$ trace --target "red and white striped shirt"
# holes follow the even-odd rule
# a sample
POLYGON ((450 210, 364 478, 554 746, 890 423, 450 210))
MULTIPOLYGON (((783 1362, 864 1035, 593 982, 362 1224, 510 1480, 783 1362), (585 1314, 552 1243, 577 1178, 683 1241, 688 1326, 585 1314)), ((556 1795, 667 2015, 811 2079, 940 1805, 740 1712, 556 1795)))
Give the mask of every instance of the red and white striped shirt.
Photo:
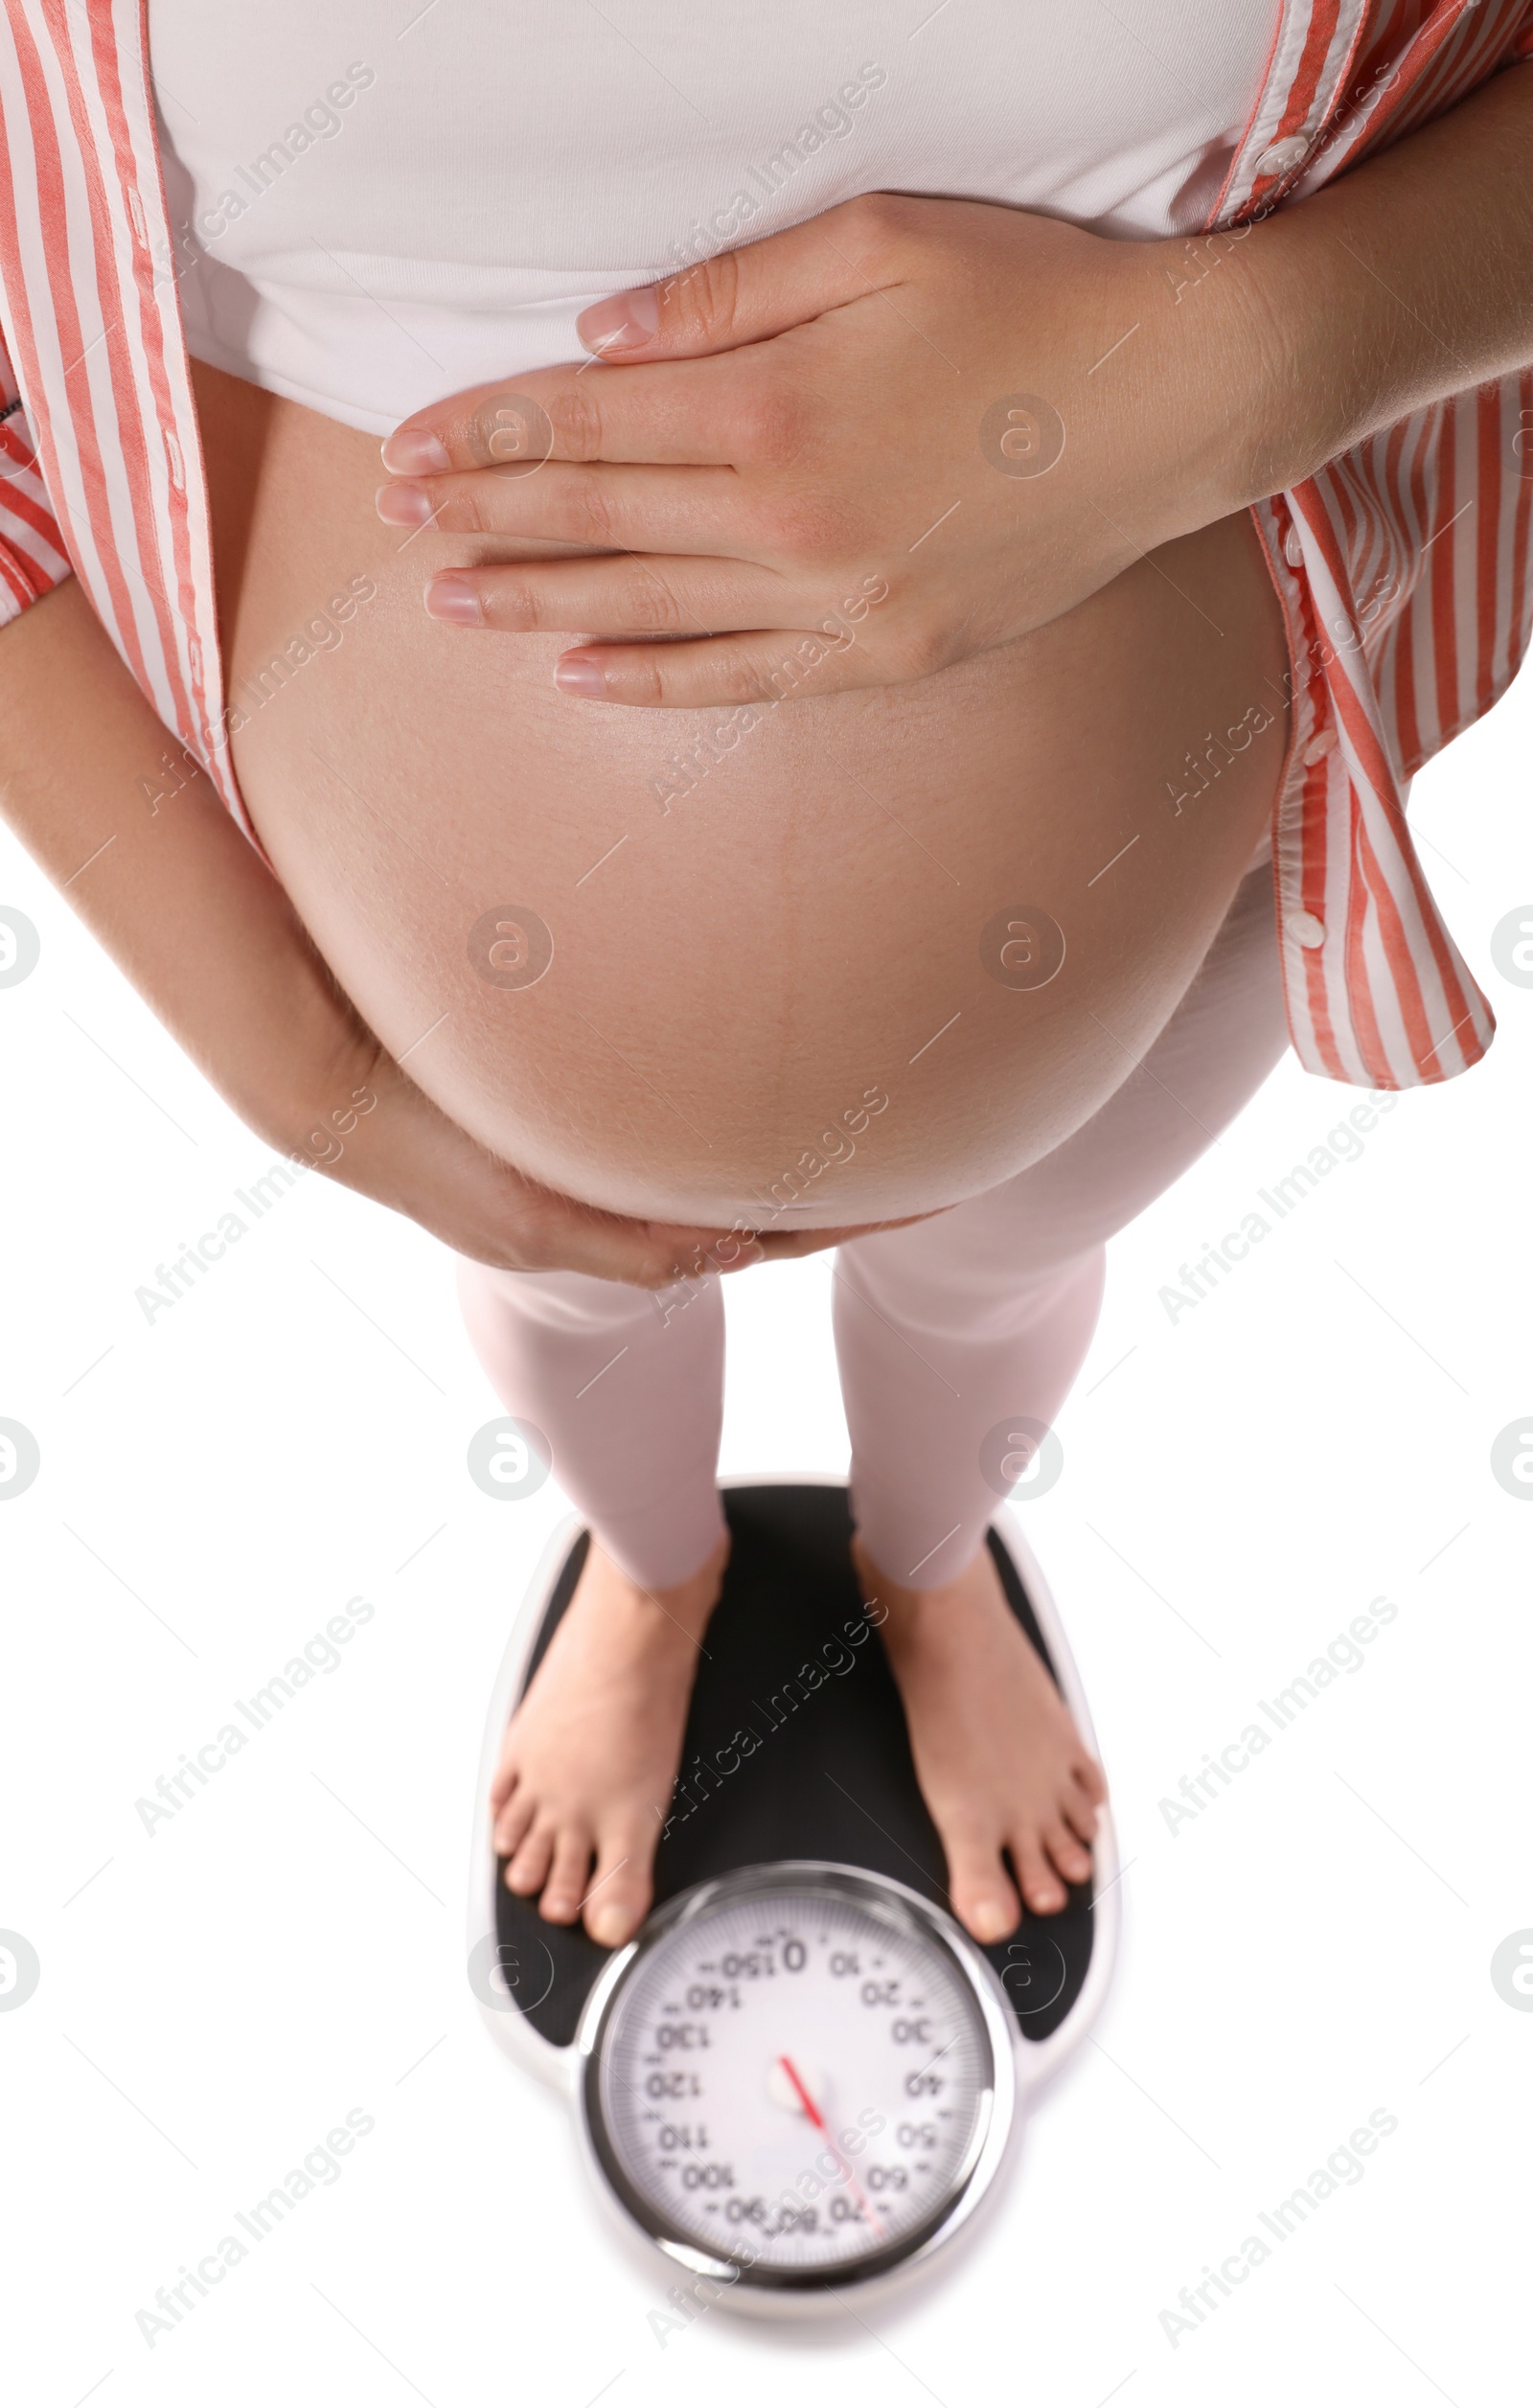
MULTIPOLYGON (((1280 946, 1291 1035, 1307 1069, 1360 1085, 1392 1089, 1453 1077, 1483 1055, 1495 1023, 1429 892, 1405 822, 1404 792, 1413 772, 1503 693, 1527 648, 1533 617, 1533 368, 1417 411, 1255 511, 1287 617, 1293 674, 1293 763, 1273 829, 1280 946)), ((245 834, 255 839, 233 768, 216 608, 209 510, 161 170, 143 0, 2 0, 0 54, 0 625, 75 570, 119 652, 165 724, 204 766, 245 834)), ((1203 235, 1188 247, 1190 278, 1247 223, 1434 118, 1499 71, 1533 57, 1533 0, 1274 0, 1276 26, 1264 83, 1203 235)))

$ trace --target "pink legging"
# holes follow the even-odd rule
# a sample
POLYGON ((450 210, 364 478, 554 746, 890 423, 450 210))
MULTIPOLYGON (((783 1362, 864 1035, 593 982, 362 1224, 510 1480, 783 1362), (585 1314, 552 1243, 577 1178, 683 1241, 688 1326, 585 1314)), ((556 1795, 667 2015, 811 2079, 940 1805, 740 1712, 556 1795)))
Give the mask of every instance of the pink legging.
MULTIPOLYGON (((956 1577, 978 1548, 1006 1482, 996 1466, 1015 1433, 1003 1425, 1052 1425, 1087 1355, 1104 1288, 1105 1242, 1175 1181, 1232 1119, 1277 1063, 1287 1043, 1269 866, 1248 873, 1200 971, 1152 1049, 1075 1135, 1020 1175, 927 1222, 843 1245, 835 1261, 834 1329, 852 1449, 851 1484, 856 1523, 875 1565, 896 1583, 927 1589, 956 1577)), ((719 1278, 656 1295, 575 1273, 511 1273, 462 1261, 459 1282, 469 1335, 508 1413, 532 1423, 550 1440, 554 1472, 612 1558, 649 1589, 676 1585, 702 1565, 723 1529, 715 1474, 723 1406, 724 1318, 719 1278)))

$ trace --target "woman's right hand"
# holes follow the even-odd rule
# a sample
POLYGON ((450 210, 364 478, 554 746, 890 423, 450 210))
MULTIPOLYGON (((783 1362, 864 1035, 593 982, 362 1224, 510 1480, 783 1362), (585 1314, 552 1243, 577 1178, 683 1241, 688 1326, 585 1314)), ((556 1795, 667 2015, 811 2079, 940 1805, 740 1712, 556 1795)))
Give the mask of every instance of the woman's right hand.
POLYGON ((855 1232, 831 1229, 762 1234, 628 1220, 552 1192, 491 1155, 430 1102, 368 1030, 322 961, 283 888, 193 763, 167 750, 167 735, 72 578, 30 608, 0 638, 0 800, 7 819, 150 1008, 246 1124, 281 1151, 412 1218, 461 1253, 502 1269, 569 1270, 649 1288, 825 1248, 855 1232))
POLYGON ((708 1250, 725 1242, 726 1232, 624 1218, 579 1203, 538 1183, 490 1153, 435 1105, 367 1032, 359 1029, 355 1057, 338 1070, 334 1089, 344 1100, 308 1120, 286 1138, 288 1155, 418 1222, 460 1254, 498 1269, 525 1272, 570 1271, 652 1289, 726 1265, 708 1260, 708 1250))
POLYGON ((589 1205, 538 1183, 492 1155, 431 1102, 358 1021, 354 1051, 334 1071, 332 1091, 345 1098, 283 1135, 288 1155, 418 1222, 460 1254, 498 1269, 525 1272, 569 1271, 650 1289, 820 1250, 864 1231, 855 1228, 747 1232, 628 1218, 589 1205))

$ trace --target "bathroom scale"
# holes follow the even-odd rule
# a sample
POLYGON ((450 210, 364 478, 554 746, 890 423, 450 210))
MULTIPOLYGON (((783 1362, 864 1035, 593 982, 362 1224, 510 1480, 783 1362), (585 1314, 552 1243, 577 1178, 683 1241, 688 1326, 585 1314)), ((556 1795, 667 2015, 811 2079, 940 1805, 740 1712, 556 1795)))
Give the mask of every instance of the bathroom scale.
MULTIPOLYGON (((656 1847, 653 1906, 634 1938, 609 1952, 576 1926, 553 1926, 505 1886, 485 1803, 507 1724, 573 1594, 589 1537, 574 1521, 556 1533, 516 1621, 490 1707, 477 1790, 469 1920, 469 1977, 491 2034, 515 2064, 565 2095, 596 2197, 631 2244, 709 2283, 696 2296, 759 2313, 801 2312, 904 2284, 972 2228, 1010 2159, 1029 2097, 1087 2030, 1110 1981, 1117 1932, 1116 1859, 1110 1813, 1101 1810, 1090 1882, 1073 1888, 1058 1915, 1024 1916, 1008 1939, 983 1946, 950 1913, 943 1848, 917 1786, 900 1695, 850 1564, 851 1513, 844 1483, 795 1477, 721 1484, 732 1547, 721 1595, 704 1637, 671 1811, 656 1847)), ((1081 1686, 1043 1577, 1008 1508, 987 1540, 1008 1600, 1097 1754, 1081 1686)))

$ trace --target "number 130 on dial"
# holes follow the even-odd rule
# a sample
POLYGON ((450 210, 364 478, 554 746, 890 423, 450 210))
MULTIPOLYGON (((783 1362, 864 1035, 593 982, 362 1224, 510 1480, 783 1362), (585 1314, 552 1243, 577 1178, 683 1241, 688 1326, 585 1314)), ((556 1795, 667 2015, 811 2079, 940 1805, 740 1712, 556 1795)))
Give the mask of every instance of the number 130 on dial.
POLYGON ((579 2037, 581 2124, 596 2175, 627 2218, 678 2263, 730 2282, 742 2306, 844 2287, 927 2258, 966 2221, 999 2167, 1015 2106, 1014 2019, 990 1967, 952 1922, 899 1883, 834 1865, 762 1866, 705 1884, 668 1904, 608 1965, 588 2003, 579 2037))

